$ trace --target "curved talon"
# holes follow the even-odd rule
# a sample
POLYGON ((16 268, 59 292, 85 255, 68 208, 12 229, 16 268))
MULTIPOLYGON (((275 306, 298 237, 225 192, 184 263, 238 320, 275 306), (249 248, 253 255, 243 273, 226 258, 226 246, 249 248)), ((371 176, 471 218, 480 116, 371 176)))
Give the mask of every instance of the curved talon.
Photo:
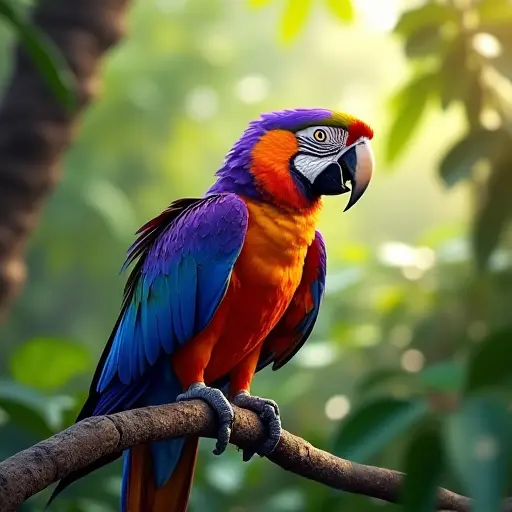
POLYGON ((240 391, 234 398, 232 402, 236 406, 250 410, 258 414, 263 423, 265 423, 269 432, 268 438, 255 450, 244 449, 243 454, 243 460, 247 462, 252 458, 255 453, 262 457, 268 455, 274 451, 279 441, 281 433, 281 423, 278 404, 275 401, 251 395, 245 391, 240 391))
POLYGON ((200 399, 206 402, 214 409, 218 418, 219 427, 218 431, 216 447, 213 451, 214 454, 219 455, 225 451, 229 442, 234 417, 234 413, 230 403, 224 395, 219 389, 208 387, 203 382, 198 382, 191 385, 186 392, 179 395, 176 400, 181 401, 200 399))

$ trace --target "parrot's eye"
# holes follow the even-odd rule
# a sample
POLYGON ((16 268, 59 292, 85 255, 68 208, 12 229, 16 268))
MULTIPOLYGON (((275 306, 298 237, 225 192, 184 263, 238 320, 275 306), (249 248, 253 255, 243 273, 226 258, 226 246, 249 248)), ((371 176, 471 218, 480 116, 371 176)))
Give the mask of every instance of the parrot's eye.
POLYGON ((316 129, 313 134, 314 139, 318 142, 325 142, 327 138, 327 133, 322 129, 316 129))

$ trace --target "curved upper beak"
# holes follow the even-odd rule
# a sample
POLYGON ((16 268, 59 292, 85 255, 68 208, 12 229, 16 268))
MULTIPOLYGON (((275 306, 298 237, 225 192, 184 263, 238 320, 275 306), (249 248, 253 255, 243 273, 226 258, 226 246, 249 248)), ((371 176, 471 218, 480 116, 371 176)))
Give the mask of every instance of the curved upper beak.
POLYGON ((347 164, 345 169, 348 171, 349 177, 344 176, 345 180, 351 182, 351 193, 349 201, 344 211, 346 211, 356 204, 363 195, 369 184, 372 176, 374 165, 374 157, 372 147, 367 139, 357 144, 354 148, 355 154, 355 168, 351 168, 347 160, 350 161, 352 159, 344 159, 345 154, 341 157, 344 162, 339 162, 342 170, 345 170, 343 163, 347 164))
POLYGON ((344 210, 346 211, 356 204, 368 187, 372 175, 374 164, 374 158, 372 149, 368 139, 362 139, 342 151, 339 155, 316 176, 312 184, 312 188, 317 195, 337 195, 351 192, 350 198, 348 203, 344 210), (350 189, 346 184, 350 182, 350 189))

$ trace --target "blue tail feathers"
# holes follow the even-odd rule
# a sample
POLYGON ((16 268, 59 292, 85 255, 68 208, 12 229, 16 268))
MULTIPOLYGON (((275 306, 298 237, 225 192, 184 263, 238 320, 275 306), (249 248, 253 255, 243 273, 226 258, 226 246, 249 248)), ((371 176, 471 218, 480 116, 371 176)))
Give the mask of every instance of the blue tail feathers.
MULTIPOLYGON (((152 372, 152 377, 146 388, 137 401, 138 406, 145 406, 160 405, 175 402, 178 395, 184 391, 181 384, 172 370, 171 365, 168 363, 163 365, 156 371, 152 372)), ((178 463, 184 446, 185 438, 175 438, 167 440, 161 441, 151 443, 151 448, 153 463, 153 476, 156 488, 161 488, 168 482, 178 463)), ((124 453, 124 458, 122 492, 122 502, 126 502, 130 469, 130 449, 124 453)))

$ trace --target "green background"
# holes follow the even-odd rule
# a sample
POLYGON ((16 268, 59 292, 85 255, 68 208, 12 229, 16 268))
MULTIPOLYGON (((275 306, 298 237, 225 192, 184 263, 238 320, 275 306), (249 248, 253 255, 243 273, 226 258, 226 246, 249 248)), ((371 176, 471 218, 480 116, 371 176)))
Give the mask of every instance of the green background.
MULTIPOLYGON (((376 169, 371 186, 358 206, 343 215, 345 198, 328 198, 320 223, 328 248, 327 292, 319 318, 310 340, 288 366, 276 373, 266 370, 255 378, 253 392, 276 399, 282 408, 283 427, 322 448, 349 459, 409 471, 403 498, 405 511, 433 511, 433 490, 438 483, 475 498, 475 512, 497 512, 500 498, 510 492, 509 402, 512 347, 512 239, 508 222, 512 213, 512 3, 507 0, 413 1, 375 0, 137 0, 130 12, 127 35, 102 64, 103 92, 84 117, 77 140, 64 160, 64 177, 47 206, 29 247, 29 281, 0 332, 0 458, 6 457, 70 425, 83 400, 97 360, 118 313, 124 279, 118 272, 136 229, 180 196, 200 196, 209 185, 224 156, 249 122, 262 111, 299 107, 323 107, 350 111, 373 126, 376 169)), ((212 456, 213 442, 203 439, 190 512, 399 511, 398 506, 334 491, 279 469, 263 458, 244 464, 233 446, 221 457, 212 456)), ((120 465, 114 464, 69 488, 51 510, 99 512, 118 510, 120 465)), ((8 80, 15 34, 7 16, 0 26, 0 91, 8 80)), ((25 504, 21 511, 40 511, 49 494, 47 490, 25 504)))

